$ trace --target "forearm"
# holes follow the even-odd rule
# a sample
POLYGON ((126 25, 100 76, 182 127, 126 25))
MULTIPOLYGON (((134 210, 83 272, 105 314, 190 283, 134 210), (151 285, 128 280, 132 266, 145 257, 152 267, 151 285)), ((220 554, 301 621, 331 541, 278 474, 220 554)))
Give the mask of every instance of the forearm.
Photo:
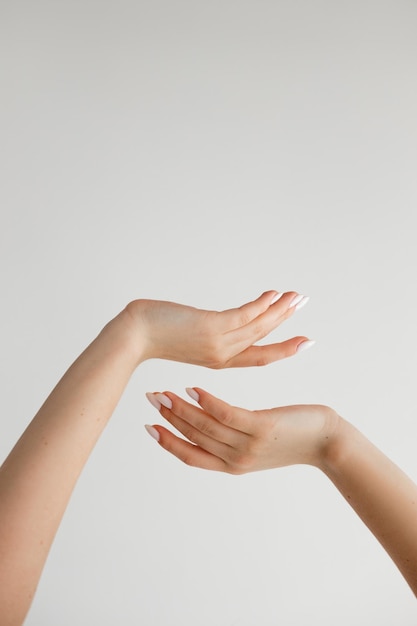
POLYGON ((133 300, 121 314, 106 326, 97 338, 67 371, 9 455, 0 471, 0 626, 19 626, 27 612, 51 544, 77 479, 89 455, 112 413, 133 371, 139 363, 148 358, 164 358, 217 368, 262 365, 291 355, 311 344, 306 337, 294 337, 281 343, 259 346, 253 345, 294 313, 307 299, 292 292, 281 294, 271 290, 238 308, 219 312, 202 310, 173 303, 148 300, 133 300))
POLYGON ((319 468, 328 476, 369 528, 395 562, 417 596, 417 487, 402 471, 350 424, 329 407, 320 405, 301 405, 256 411, 250 411, 230 405, 199 388, 192 388, 187 391, 199 408, 170 392, 163 394, 148 394, 148 398, 166 420, 183 435, 185 440, 159 425, 151 426, 149 431, 162 447, 189 465, 236 474, 275 468, 297 464, 310 464, 319 468))
POLYGON ((138 357, 129 342, 129 335, 124 319, 123 313, 109 323, 64 375, 21 437, 0 469, 0 602, 1 626, 14 626, 22 622, 29 607, 50 547, 78 477, 96 442, 108 421, 138 361, 138 357))
POLYGON ((413 591, 417 596, 417 486, 389 459, 349 423, 340 419, 332 442, 321 465, 322 469, 376 537, 396 564, 413 591))

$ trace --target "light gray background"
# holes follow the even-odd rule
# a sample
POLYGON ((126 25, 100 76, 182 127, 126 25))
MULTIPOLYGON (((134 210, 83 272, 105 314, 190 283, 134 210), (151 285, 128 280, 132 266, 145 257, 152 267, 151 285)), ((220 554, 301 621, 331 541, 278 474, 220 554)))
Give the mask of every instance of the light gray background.
POLYGON ((390 559, 325 477, 309 467, 298 467, 238 477, 192 470, 166 454, 147 435, 142 425, 160 418, 143 396, 147 390, 170 389, 182 394, 184 386, 200 385, 230 402, 250 408, 309 402, 329 404, 349 419, 410 474, 416 478, 415 332, 415 234, 417 142, 417 4, 413 1, 248 0, 0 1, 1 125, 2 417, 1 453, 4 457, 64 370, 107 321, 135 297, 167 299, 217 309, 238 305, 266 289, 293 290, 312 296, 309 305, 273 334, 274 341, 302 333, 318 340, 313 350, 264 369, 215 372, 172 363, 148 362, 137 371, 79 481, 51 553, 27 626, 138 625, 230 626, 415 624, 415 600, 390 559))

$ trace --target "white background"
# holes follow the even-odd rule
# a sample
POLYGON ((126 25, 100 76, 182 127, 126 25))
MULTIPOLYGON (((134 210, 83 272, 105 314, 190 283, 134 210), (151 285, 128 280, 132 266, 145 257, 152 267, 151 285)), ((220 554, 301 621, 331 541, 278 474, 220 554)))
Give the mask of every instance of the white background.
POLYGON ((211 371, 173 363, 147 362, 138 369, 79 481, 47 564, 26 626, 159 625, 207 626, 412 625, 416 620, 415 599, 387 555, 326 478, 313 468, 297 467, 238 477, 192 470, 164 452, 147 435, 142 424, 161 419, 144 398, 145 391, 168 389, 182 394, 185 386, 201 385, 231 403, 251 408, 310 402, 329 404, 350 420, 413 477, 417 478, 415 383, 416 344, 415 237, 417 142, 417 4, 410 0, 285 0, 148 0, 50 0, 0 2, 1 108, 1 379, 2 383, 1 452, 4 457, 65 369, 108 320, 135 297, 166 299, 220 310, 257 297, 264 289, 294 290, 312 297, 310 303, 272 336, 275 341, 301 333, 318 340, 313 350, 262 369, 211 371))

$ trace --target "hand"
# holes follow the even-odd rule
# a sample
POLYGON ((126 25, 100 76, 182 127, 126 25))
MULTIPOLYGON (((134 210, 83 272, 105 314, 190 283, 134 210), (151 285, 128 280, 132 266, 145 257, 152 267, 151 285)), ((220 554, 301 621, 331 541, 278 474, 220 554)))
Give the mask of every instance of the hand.
POLYGON ((228 367, 242 367, 267 364, 296 353, 300 346, 307 347, 312 344, 302 335, 283 342, 262 346, 252 345, 267 335, 308 301, 307 297, 300 296, 295 292, 288 292, 281 295, 274 291, 267 291, 257 299, 238 308, 220 312, 203 310, 170 302, 147 300, 137 300, 130 303, 125 310, 133 327, 134 335, 140 345, 141 359, 158 358, 190 363, 217 369, 228 367))
POLYGON ((146 394, 149 400, 167 421, 186 437, 188 441, 178 437, 162 426, 147 426, 148 432, 168 451, 188 465, 235 474, 239 474, 297 464, 308 464, 321 467, 326 457, 339 422, 339 416, 329 407, 318 405, 305 405, 284 407, 257 411, 251 411, 231 406, 200 389, 187 389, 188 394, 199 403, 200 407, 196 407, 172 393, 156 394, 146 394))
POLYGON ((178 437, 162 426, 146 426, 149 433, 168 451, 190 466, 237 474, 301 463, 314 465, 324 472, 389 554, 417 597, 417 487, 409 477, 348 422, 327 407, 316 405, 292 406, 259 411, 249 411, 228 405, 199 388, 186 390, 201 407, 191 405, 172 393, 147 394, 149 400, 161 413, 187 440, 178 437))

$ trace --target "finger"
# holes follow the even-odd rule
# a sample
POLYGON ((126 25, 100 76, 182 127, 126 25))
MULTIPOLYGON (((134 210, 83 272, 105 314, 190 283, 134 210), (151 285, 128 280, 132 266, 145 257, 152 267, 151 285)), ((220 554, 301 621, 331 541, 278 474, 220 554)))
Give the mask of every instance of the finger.
POLYGON ((263 313, 271 307, 273 303, 283 295, 273 289, 265 292, 258 298, 239 307, 220 312, 218 314, 222 324, 224 332, 226 332, 246 325, 263 313))
MULTIPOLYGON (((239 446, 239 439, 243 436, 241 432, 234 429, 219 422, 217 419, 201 408, 189 403, 172 393, 168 392, 162 395, 169 398, 171 406, 169 408, 161 406, 160 411, 164 418, 166 419, 189 440, 210 452, 222 458, 226 458, 226 450, 220 446, 239 446)), ((156 394, 156 399, 161 399, 161 394, 156 394)))
POLYGON ((187 388, 187 393, 196 400, 205 412, 213 417, 222 425, 240 433, 244 433, 248 435, 252 433, 254 424, 253 423, 254 418, 252 412, 228 404, 212 395, 200 388, 187 388))
POLYGON ((279 360, 285 358, 295 355, 300 351, 312 346, 315 342, 310 340, 306 337, 302 336, 298 336, 282 342, 263 346, 251 346, 247 348, 240 353, 230 359, 225 365, 225 367, 239 367, 264 366, 279 360))
POLYGON ((158 441, 161 446, 170 453, 189 466, 216 471, 226 471, 226 465, 224 461, 197 446, 178 437, 162 426, 156 425, 151 427, 158 435, 158 441))
POLYGON ((226 337, 233 354, 238 354, 251 345, 263 338, 292 315, 299 306, 305 304, 309 299, 294 292, 289 292, 284 294, 275 304, 271 306, 262 314, 243 327, 229 331, 226 337))
POLYGON ((233 455, 233 447, 218 441, 203 433, 188 422, 182 419, 169 410, 162 407, 161 410, 161 415, 178 431, 190 442, 205 451, 225 461, 229 460, 233 455))

